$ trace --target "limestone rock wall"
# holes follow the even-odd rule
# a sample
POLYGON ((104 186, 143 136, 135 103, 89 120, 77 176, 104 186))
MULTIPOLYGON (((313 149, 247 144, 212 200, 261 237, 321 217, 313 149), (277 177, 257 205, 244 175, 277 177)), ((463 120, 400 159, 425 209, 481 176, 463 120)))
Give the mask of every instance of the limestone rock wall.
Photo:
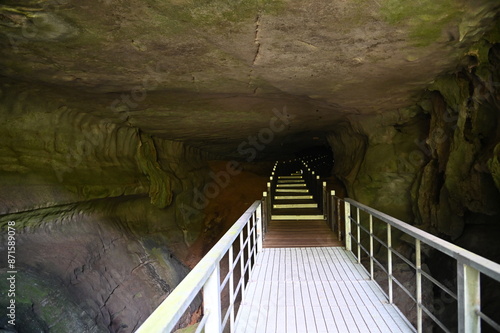
MULTIPOLYGON (((193 209, 187 218, 180 208, 184 205, 193 205, 195 188, 201 188, 210 180, 206 154, 177 142, 157 139, 125 124, 91 116, 85 111, 107 107, 95 101, 33 85, 9 82, 1 85, 0 92, 0 112, 3 121, 0 125, 0 228, 4 231, 9 221, 15 221, 18 277, 18 322, 35 332, 49 328, 51 332, 132 332, 171 291, 188 272, 185 260, 189 255, 189 249, 200 235, 204 227, 204 211, 193 209)), ((2 255, 0 262, 1 279, 4 284, 8 257, 2 255)), ((6 232, 1 233, 0 253, 6 253, 6 232)), ((1 292, 9 290, 2 287, 1 292)))
POLYGON ((420 225, 453 240, 459 239, 468 224, 487 224, 498 225, 500 213, 500 199, 498 169, 500 136, 499 67, 500 45, 483 40, 472 47, 465 55, 461 65, 455 72, 438 77, 414 106, 382 114, 367 116, 352 116, 333 127, 328 139, 335 155, 334 173, 345 183, 351 197, 410 223, 420 225))
MULTIPOLYGON (((496 262, 500 262, 500 247, 496 240, 500 235, 500 191, 499 180, 500 124, 500 43, 491 35, 489 40, 481 40, 465 53, 461 63, 454 72, 440 75, 418 99, 414 106, 386 113, 367 116, 351 116, 333 128, 328 138, 335 157, 334 174, 345 183, 349 196, 361 202, 439 236, 496 262)), ((455 263, 436 251, 425 251, 424 260, 430 272, 448 287, 455 288, 455 263)), ((425 291, 434 306, 435 315, 451 328, 456 324, 456 311, 452 302, 443 295, 429 289, 425 291)), ((489 290, 482 298, 482 308, 493 317, 498 317, 498 295, 493 291, 497 287, 484 285, 489 290)), ((396 232, 393 246, 410 258, 414 252, 412 240, 399 239, 396 232)), ((415 279, 407 276, 406 269, 396 267, 394 273, 411 286, 415 279)), ((413 309, 413 302, 399 304, 402 308, 413 309)), ((414 311, 410 309, 407 316, 414 321, 414 311)), ((379 227, 375 232, 382 236, 386 232, 379 227)), ((381 250, 381 261, 386 253, 381 250)))

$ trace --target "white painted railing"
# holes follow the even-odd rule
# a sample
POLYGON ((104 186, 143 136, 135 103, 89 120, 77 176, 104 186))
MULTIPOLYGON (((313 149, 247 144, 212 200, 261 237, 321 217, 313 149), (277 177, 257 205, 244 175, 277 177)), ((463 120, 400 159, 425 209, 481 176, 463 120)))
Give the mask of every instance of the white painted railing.
POLYGON ((341 215, 344 215, 344 228, 345 246, 347 250, 352 252, 360 264, 362 257, 366 255, 369 261, 368 269, 371 279, 374 280, 374 263, 387 274, 387 296, 389 303, 393 303, 393 283, 397 284, 416 304, 417 318, 416 332, 422 332, 423 316, 424 314, 438 325, 444 332, 451 332, 450 328, 446 327, 422 301, 422 278, 427 279, 457 302, 457 315, 458 319, 457 328, 459 333, 470 333, 481 332, 481 325, 486 324, 491 328, 500 332, 500 325, 491 318, 481 311, 481 273, 497 282, 500 282, 500 265, 408 224, 353 200, 335 197, 332 190, 331 207, 336 210, 338 229, 340 229, 341 215), (456 263, 457 286, 451 290, 422 269, 422 243, 426 244, 431 247, 454 259, 456 263), (393 274, 393 258, 394 254, 415 271, 415 293, 408 290, 393 274), (404 256, 392 247, 393 237, 393 229, 404 233, 412 237, 415 242, 415 258, 414 262, 404 256), (375 257, 374 248, 374 240, 387 249, 387 264, 383 264, 375 257), (374 233, 374 220, 383 223, 379 230, 386 228, 385 240, 378 237, 374 233), (344 209, 344 214, 338 210, 342 205, 344 209), (369 243, 368 250, 362 243, 369 243))
POLYGON ((263 220, 262 203, 260 200, 254 202, 248 209, 170 294, 147 319, 136 332, 141 333, 171 332, 177 326, 180 319, 201 290, 203 294, 203 316, 197 328, 196 332, 217 333, 221 333, 225 328, 229 327, 229 332, 234 332, 234 324, 237 311, 236 301, 243 298, 249 276, 256 261, 257 254, 262 248, 262 228, 263 220), (229 289, 229 304, 223 318, 222 313, 221 291, 229 289), (228 273, 221 278, 221 261, 228 255, 228 273))

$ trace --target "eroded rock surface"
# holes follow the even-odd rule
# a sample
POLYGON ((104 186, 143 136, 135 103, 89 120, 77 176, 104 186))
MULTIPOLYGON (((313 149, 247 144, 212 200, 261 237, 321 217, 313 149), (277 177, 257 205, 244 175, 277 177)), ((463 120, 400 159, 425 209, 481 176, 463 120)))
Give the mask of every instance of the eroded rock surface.
MULTIPOLYGON (((286 158, 313 146, 331 147, 336 162, 332 173, 343 182, 349 196, 500 262, 498 245, 479 241, 498 231, 500 191, 499 78, 499 1, 425 0, 418 1, 376 0, 302 1, 290 0, 192 1, 188 0, 146 1, 6 0, 0 6, 0 226, 14 220, 18 229, 21 295, 20 313, 32 330, 131 332, 169 292, 251 201, 259 198, 268 165, 255 162, 286 158), (239 161, 245 171, 232 175, 232 159, 239 161), (222 171, 231 174, 227 186, 223 177, 215 179, 222 171), (63 310, 51 305, 65 303, 63 310)), ((431 253, 426 258, 430 270, 436 270, 431 253)), ((0 257, 2 270, 7 258, 0 257)))

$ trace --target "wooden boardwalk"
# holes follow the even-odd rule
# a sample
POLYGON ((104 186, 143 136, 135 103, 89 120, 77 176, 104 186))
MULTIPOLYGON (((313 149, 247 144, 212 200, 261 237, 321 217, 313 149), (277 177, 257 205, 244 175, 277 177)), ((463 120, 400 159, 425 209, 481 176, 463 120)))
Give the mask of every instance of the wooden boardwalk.
POLYGON ((306 221, 294 220, 274 220, 270 222, 264 241, 263 246, 267 248, 308 247, 325 247, 342 246, 341 242, 337 240, 336 234, 331 231, 324 220, 310 220, 306 221))
POLYGON ((355 260, 353 256, 340 247, 312 247, 310 248, 265 248, 258 256, 256 265, 250 277, 248 287, 237 318, 235 332, 272 333, 369 332, 414 332, 414 330, 394 305, 388 304, 385 296, 374 281, 370 281, 367 273, 355 260))

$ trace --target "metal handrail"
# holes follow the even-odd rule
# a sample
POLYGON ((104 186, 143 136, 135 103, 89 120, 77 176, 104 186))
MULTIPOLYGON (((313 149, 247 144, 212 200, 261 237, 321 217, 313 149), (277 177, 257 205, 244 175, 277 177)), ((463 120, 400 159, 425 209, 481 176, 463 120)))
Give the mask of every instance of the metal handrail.
POLYGON ((380 266, 388 276, 388 292, 387 296, 390 303, 393 303, 393 282, 399 285, 417 305, 417 332, 422 332, 423 313, 425 313, 445 331, 450 331, 422 304, 422 276, 428 279, 437 286, 457 300, 458 308, 458 332, 463 333, 481 332, 481 319, 500 333, 500 325, 481 311, 480 294, 480 273, 500 282, 500 264, 494 262, 462 248, 386 214, 348 198, 343 199, 336 197, 332 191, 330 200, 332 207, 340 207, 334 203, 344 202, 345 245, 347 250, 353 253, 357 260, 361 263, 361 249, 370 257, 370 279, 374 279, 373 267, 374 263, 380 266), (392 272, 392 255, 395 254, 402 259, 401 254, 392 247, 392 240, 391 231, 393 227, 409 235, 415 239, 415 264, 411 263, 410 267, 414 268, 416 272, 416 288, 414 296, 395 278, 392 272), (456 294, 451 291, 422 270, 421 261, 421 243, 424 243, 456 260, 457 264, 457 290, 456 294), (387 250, 387 270, 375 257, 372 243, 374 239, 380 242, 387 250), (387 224, 387 243, 385 243, 373 233, 373 217, 387 224), (369 236, 370 246, 368 251, 361 245, 361 230, 369 236), (369 220, 369 229, 361 225, 360 211, 367 213, 369 220), (351 227, 354 222, 356 231, 351 233, 351 227), (351 210, 354 206, 357 214, 351 214, 351 210), (354 254, 352 240, 357 250, 354 254))
POLYGON ((242 289, 242 295, 246 287, 245 276, 249 276, 253 266, 256 262, 256 256, 262 249, 262 227, 265 217, 262 213, 262 200, 257 200, 246 211, 190 272, 162 303, 156 309, 139 328, 136 333, 170 332, 177 326, 178 322, 200 291, 203 291, 204 305, 204 315, 199 324, 197 332, 204 328, 207 333, 222 332, 225 323, 230 319, 230 332, 234 332, 235 303, 235 295, 242 289), (230 298, 229 309, 224 319, 221 315, 221 290, 229 280, 230 298), (221 285, 220 268, 220 261, 229 252, 229 272, 221 285), (233 272, 239 259, 241 272, 236 291, 234 287, 233 272), (238 237, 240 238, 240 250, 234 257, 233 245, 238 237), (247 258, 244 263, 242 257, 247 258))

